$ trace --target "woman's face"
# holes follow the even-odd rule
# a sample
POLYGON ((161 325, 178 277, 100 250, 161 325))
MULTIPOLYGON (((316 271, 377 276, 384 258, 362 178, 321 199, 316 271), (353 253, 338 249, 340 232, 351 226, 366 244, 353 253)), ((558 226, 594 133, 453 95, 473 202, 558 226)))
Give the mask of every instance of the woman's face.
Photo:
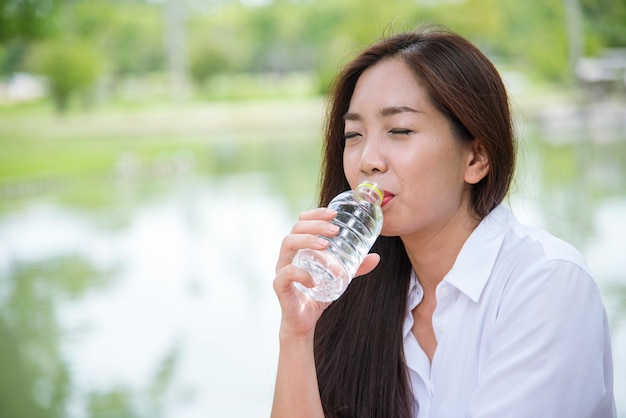
POLYGON ((466 219, 470 214, 470 183, 475 183, 471 173, 477 159, 474 150, 474 141, 461 141, 455 138, 448 121, 428 100, 425 90, 419 85, 415 76, 401 59, 395 58, 381 61, 364 72, 357 82, 345 119, 345 148, 343 158, 344 172, 352 189, 365 179, 376 181, 386 193, 383 208, 384 218, 383 235, 407 238, 413 236, 429 239, 446 230, 455 220, 466 219))

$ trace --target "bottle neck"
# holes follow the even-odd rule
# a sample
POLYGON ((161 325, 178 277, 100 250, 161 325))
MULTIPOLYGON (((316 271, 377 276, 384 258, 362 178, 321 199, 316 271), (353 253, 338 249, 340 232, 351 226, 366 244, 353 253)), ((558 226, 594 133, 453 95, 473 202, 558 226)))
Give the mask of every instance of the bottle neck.
POLYGON ((355 195, 358 200, 365 201, 373 204, 380 205, 382 204, 382 192, 378 189, 377 191, 371 184, 366 186, 361 186, 357 187, 355 195))

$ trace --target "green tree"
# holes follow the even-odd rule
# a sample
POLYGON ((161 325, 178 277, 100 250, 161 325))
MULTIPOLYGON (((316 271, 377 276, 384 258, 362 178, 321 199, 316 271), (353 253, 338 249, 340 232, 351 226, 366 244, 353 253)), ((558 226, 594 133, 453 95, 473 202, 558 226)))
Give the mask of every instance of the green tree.
POLYGON ((33 51, 32 66, 35 72, 47 77, 49 89, 57 110, 61 112, 66 111, 72 97, 79 94, 86 95, 97 80, 101 70, 101 62, 100 57, 87 42, 75 40, 53 40, 41 44, 33 51))
POLYGON ((584 19, 587 24, 587 36, 592 44, 602 47, 626 47, 626 2, 623 0, 579 0, 584 19))
POLYGON ((210 10, 204 13, 192 13, 189 22, 189 34, 190 68, 193 81, 198 87, 202 87, 209 78, 219 73, 234 72, 240 72, 249 70, 252 45, 246 39, 246 35, 242 29, 247 26, 244 22, 247 17, 248 9, 240 5, 234 5, 229 7, 222 7, 210 10))
POLYGON ((28 51, 28 47, 33 40, 42 39, 54 33, 55 29, 54 21, 57 12, 63 0, 0 0, 0 75, 14 72, 19 70, 28 51))
POLYGON ((107 64, 107 70, 115 76, 122 76, 132 74, 143 74, 164 69, 164 47, 163 18, 159 4, 136 1, 76 0, 68 17, 68 27, 73 35, 91 43, 107 64))
POLYGON ((59 0, 0 0, 0 44, 6 43, 10 41, 28 39, 40 38, 49 34, 53 27, 53 17, 61 1, 59 0))

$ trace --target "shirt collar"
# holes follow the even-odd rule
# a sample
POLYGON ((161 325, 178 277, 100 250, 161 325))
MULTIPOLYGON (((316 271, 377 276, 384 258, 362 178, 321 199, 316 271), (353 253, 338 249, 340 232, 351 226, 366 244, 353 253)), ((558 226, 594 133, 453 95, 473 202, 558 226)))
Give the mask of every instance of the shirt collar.
POLYGON ((505 206, 501 205, 491 211, 480 223, 468 238, 460 251, 452 268, 446 276, 444 280, 458 289, 475 302, 478 302, 496 261, 508 224, 515 219, 511 212, 505 206))
POLYGON ((403 334, 405 338, 411 330, 413 325, 413 317, 411 313, 415 308, 421 301, 423 297, 423 290, 416 277, 414 270, 412 270, 411 273, 409 291, 407 298, 407 312, 403 326, 403 334))

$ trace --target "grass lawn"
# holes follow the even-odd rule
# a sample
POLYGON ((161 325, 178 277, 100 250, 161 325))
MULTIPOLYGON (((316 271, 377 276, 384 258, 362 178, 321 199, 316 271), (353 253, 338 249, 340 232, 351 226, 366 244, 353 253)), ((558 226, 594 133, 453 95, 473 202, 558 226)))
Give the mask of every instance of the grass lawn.
POLYGON ((114 171, 122 156, 130 154, 139 161, 150 161, 172 153, 187 151, 204 156, 215 162, 235 147, 253 149, 287 141, 305 141, 319 139, 323 105, 322 98, 212 103, 192 103, 144 106, 132 108, 111 108, 57 115, 49 108, 40 106, 0 107, 0 187, 15 183, 51 177, 76 177, 97 175, 114 171))

